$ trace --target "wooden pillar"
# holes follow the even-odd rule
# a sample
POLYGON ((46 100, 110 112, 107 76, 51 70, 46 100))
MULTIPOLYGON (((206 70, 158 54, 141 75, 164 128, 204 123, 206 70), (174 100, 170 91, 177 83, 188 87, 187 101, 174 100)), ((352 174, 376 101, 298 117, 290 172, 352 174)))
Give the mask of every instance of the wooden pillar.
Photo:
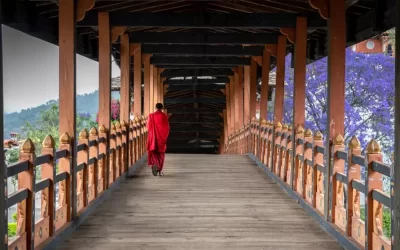
MULTIPOLYGON (((226 123, 227 127, 227 134, 230 135, 234 129, 234 122, 231 118, 231 97, 230 93, 231 93, 230 89, 231 87, 231 83, 226 83, 225 86, 226 105, 226 111, 225 109, 226 115, 226 119, 227 119, 226 123)), ((225 121, 225 115, 223 118, 224 118, 225 121)))
POLYGON ((143 60, 144 68, 144 99, 143 97, 144 103, 143 115, 148 115, 150 111, 150 68, 151 70, 150 63, 150 56, 148 55, 143 55, 142 62, 143 60))
POLYGON ((154 75, 153 79, 154 83, 154 107, 158 102, 159 104, 159 92, 158 94, 159 90, 159 76, 158 78, 159 74, 158 73, 159 71, 157 67, 154 67, 153 75, 154 75))
MULTIPOLYGON (((127 124, 129 123, 130 115, 130 67, 129 38, 128 34, 123 34, 121 37, 120 60, 121 77, 120 96, 120 119, 122 124, 122 120, 127 124)), ((127 143, 129 142, 124 142, 127 143)))
MULTIPOLYGON (((3 182, 0 186, 0 220, 3 224, 7 221, 8 215, 8 211, 6 202, 7 200, 7 189, 3 182)), ((0 25, 0 107, 0 111, 3 115, 4 113, 3 87, 3 69, 2 44, 2 25, 0 25)), ((0 237, 0 248, 7 249, 7 241, 8 237, 0 237)), ((0 226, 0 235, 5 236, 7 231, 5 226, 0 226)), ((6 173, 7 171, 5 167, 1 167, 0 170, 0 176, 7 176, 6 173)), ((0 121, 0 131, 4 131, 4 125, 3 116, 1 116, 0 121)), ((4 153, 0 155, 0 165, 5 166, 4 153)), ((0 23, 2 23, 2 6, 0 2, 0 23)), ((4 142, 3 133, 0 133, 0 141, 4 142)), ((2 178, 3 180, 7 178, 2 178)))
POLYGON ((244 66, 244 81, 243 92, 244 112, 244 124, 248 124, 252 117, 250 117, 251 113, 250 115, 250 66, 244 66))
POLYGON ((270 63, 270 52, 264 48, 263 52, 262 73, 262 83, 261 90, 260 111, 260 120, 264 120, 263 119, 267 120, 268 116, 267 114, 268 110, 268 99, 269 83, 270 63))
POLYGON ((223 128, 224 132, 224 135, 226 143, 229 140, 227 139, 229 135, 228 136, 229 131, 228 133, 229 129, 228 130, 227 116, 228 118, 227 114, 227 109, 224 109, 223 112, 224 130, 223 128))
POLYGON ((276 81, 275 99, 274 116, 274 123, 281 122, 282 124, 283 120, 284 106, 284 92, 285 72, 285 68, 286 46, 286 36, 279 36, 278 41, 277 51, 277 55, 276 62, 277 60, 276 81))
POLYGON ((256 117, 256 109, 257 83, 257 68, 258 66, 256 61, 255 61, 253 57, 251 60, 250 73, 250 87, 249 91, 250 105, 250 118, 256 117))
MULTIPOLYGON (((235 101, 235 83, 233 77, 229 77, 230 81, 229 85, 230 85, 229 91, 230 99, 230 115, 229 119, 230 123, 230 130, 232 133, 235 129, 235 114, 236 110, 235 101)), ((228 92, 228 88, 226 91, 228 92)))
POLYGON ((235 85, 236 89, 235 94, 236 95, 235 100, 235 107, 238 107, 235 111, 235 129, 238 129, 244 126, 244 104, 243 100, 244 96, 243 91, 243 75, 244 67, 242 66, 238 66, 237 69, 237 73, 235 73, 235 85))
POLYGON ((154 65, 150 65, 150 73, 149 80, 150 78, 149 87, 149 112, 148 114, 152 113, 154 109, 155 104, 154 103, 154 72, 156 69, 154 65))
MULTIPOLYGON (((345 98, 345 60, 346 36, 345 0, 339 0, 337 1, 330 1, 329 6, 328 35, 328 85, 327 104, 328 108, 327 115, 327 129, 329 138, 327 138, 325 148, 330 149, 331 143, 338 134, 344 135, 344 122, 345 112, 344 108, 345 98)), ((333 167, 330 163, 330 150, 325 150, 327 161, 325 165, 327 168, 328 178, 325 178, 325 194, 329 194, 325 196, 325 218, 331 220, 329 208, 332 204, 328 197, 332 197, 333 187, 332 177, 333 171, 333 167)))
MULTIPOLYGON (((143 114, 142 107, 142 62, 141 45, 139 44, 134 44, 132 45, 137 48, 133 51, 134 61, 134 118, 138 117, 138 118, 143 114)), ((133 50, 132 47, 131 45, 131 50, 133 50)))
POLYGON ((304 127, 305 117, 305 106, 306 76, 307 36, 307 19, 304 17, 298 17, 297 19, 295 37, 295 43, 294 66, 294 99, 293 112, 294 116, 293 123, 293 127, 295 128, 299 125, 304 127))
MULTIPOLYGON (((59 132, 60 138, 65 132, 70 136, 70 140, 66 143, 70 143, 70 150, 71 160, 70 164, 60 164, 60 171, 66 171, 72 175, 70 176, 75 176, 74 167, 77 161, 76 154, 76 145, 75 141, 76 129, 76 63, 75 40, 76 31, 75 30, 75 6, 74 1, 64 0, 60 0, 59 3, 59 132)), ((71 219, 75 219, 76 213, 76 192, 73 192, 71 203, 67 204, 73 204, 71 219)), ((71 185, 72 190, 76 190, 76 178, 71 178, 70 182, 66 185, 71 185)), ((109 55, 109 63, 111 63, 111 58, 109 55)))
MULTIPOLYGON (((392 218, 391 229, 392 227, 392 249, 400 249, 400 167, 400 156, 399 152, 400 148, 400 102, 400 60, 399 62, 400 54, 400 15, 396 15, 397 25, 396 24, 395 51, 396 60, 395 65, 395 154, 394 152, 395 163, 392 174, 391 185, 391 196, 392 218)), ((396 0, 396 12, 400 14, 400 0, 396 0)))

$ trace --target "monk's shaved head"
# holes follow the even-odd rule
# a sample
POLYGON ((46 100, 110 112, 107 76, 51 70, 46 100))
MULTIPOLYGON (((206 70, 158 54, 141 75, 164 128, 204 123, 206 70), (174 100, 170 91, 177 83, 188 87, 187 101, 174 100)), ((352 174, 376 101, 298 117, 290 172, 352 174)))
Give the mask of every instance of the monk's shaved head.
POLYGON ((163 104, 159 103, 156 104, 156 109, 158 110, 162 110, 163 108, 163 104))

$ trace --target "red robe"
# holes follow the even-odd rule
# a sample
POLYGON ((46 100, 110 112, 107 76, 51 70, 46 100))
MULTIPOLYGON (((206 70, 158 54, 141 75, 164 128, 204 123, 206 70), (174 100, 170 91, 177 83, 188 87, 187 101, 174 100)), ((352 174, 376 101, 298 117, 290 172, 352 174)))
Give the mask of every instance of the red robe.
POLYGON ((148 132, 147 150, 148 154, 148 165, 152 166, 157 165, 159 171, 163 170, 167 140, 169 133, 170 128, 167 115, 161 111, 157 111, 149 115, 147 124, 148 132))

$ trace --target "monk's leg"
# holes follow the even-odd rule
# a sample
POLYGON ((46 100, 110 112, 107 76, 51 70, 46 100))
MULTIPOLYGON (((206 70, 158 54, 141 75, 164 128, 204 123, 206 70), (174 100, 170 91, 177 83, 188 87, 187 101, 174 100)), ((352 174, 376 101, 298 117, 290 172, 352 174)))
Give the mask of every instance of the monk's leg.
POLYGON ((158 163, 157 158, 158 158, 157 156, 157 152, 153 151, 149 151, 148 154, 148 165, 150 165, 152 169, 152 174, 155 176, 157 176, 158 172, 157 161, 158 163))
POLYGON ((158 155, 158 165, 159 163, 158 167, 160 175, 160 176, 164 175, 162 171, 164 166, 165 157, 165 153, 163 152, 159 152, 158 155))

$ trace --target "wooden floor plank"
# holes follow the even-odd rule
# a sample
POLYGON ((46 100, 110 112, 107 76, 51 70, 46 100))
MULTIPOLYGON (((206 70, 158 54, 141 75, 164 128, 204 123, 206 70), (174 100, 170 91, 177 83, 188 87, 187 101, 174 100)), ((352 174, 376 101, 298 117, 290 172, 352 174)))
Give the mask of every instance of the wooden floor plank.
POLYGON ((146 167, 139 170, 137 175, 124 181, 118 190, 114 192, 111 198, 102 204, 98 208, 73 234, 71 238, 63 243, 58 249, 141 249, 145 250, 160 249, 285 249, 314 249, 337 250, 342 249, 337 242, 318 225, 295 201, 291 199, 249 159, 245 156, 209 155, 172 155, 166 155, 165 177, 152 177, 150 169, 146 167))

